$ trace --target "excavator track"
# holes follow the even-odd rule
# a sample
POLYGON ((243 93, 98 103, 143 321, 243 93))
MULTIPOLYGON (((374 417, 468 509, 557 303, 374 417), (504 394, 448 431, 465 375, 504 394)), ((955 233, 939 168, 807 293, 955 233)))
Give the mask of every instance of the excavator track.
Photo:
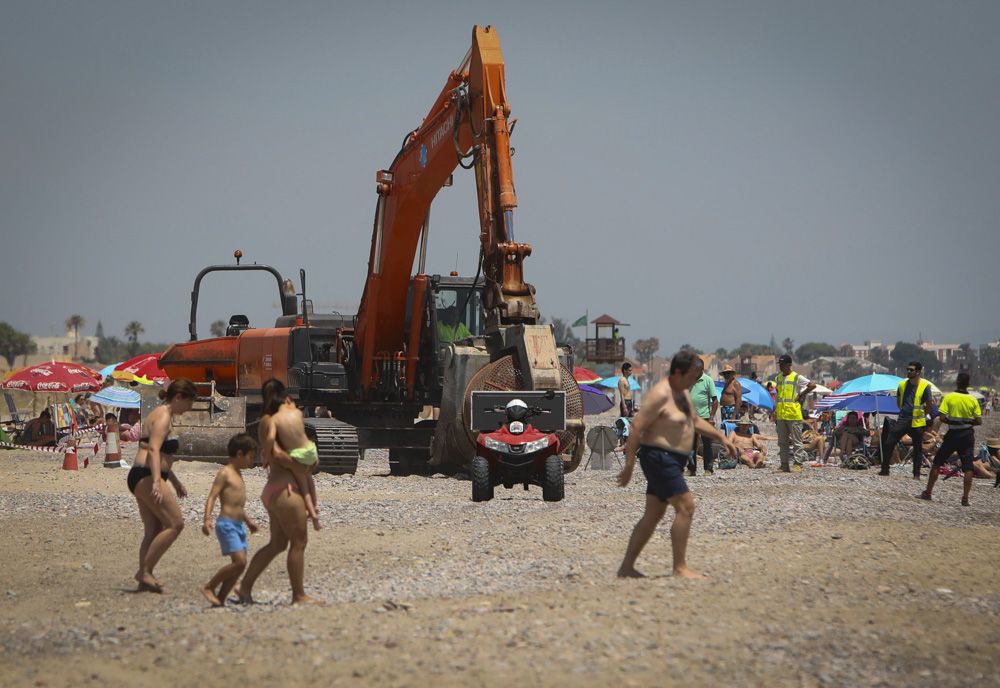
POLYGON ((360 453, 358 435, 355 427, 338 420, 326 418, 306 418, 306 424, 315 434, 315 439, 319 456, 319 465, 321 471, 334 474, 356 474, 360 453))

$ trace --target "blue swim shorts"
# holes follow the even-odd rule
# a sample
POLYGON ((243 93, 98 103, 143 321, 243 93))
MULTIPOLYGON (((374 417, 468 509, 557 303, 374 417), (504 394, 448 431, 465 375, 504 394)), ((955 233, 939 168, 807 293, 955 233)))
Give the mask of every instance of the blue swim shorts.
POLYGON ((662 448, 649 445, 641 445, 637 453, 642 470, 648 482, 646 494, 655 496, 662 502, 666 502, 671 498, 686 493, 689 489, 684 477, 683 472, 690 454, 670 451, 662 448))
POLYGON ((216 534, 220 544, 222 555, 227 556, 240 551, 246 551, 248 548, 248 537, 246 525, 243 521, 239 521, 226 517, 219 517, 216 521, 215 528, 216 534))

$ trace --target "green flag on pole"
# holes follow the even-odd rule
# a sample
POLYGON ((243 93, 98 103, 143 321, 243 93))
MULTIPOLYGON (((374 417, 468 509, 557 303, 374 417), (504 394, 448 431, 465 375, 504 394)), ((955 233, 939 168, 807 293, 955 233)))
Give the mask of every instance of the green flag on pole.
POLYGON ((571 327, 576 327, 581 326, 586 327, 587 323, 587 315, 585 315, 580 317, 572 323, 571 327))

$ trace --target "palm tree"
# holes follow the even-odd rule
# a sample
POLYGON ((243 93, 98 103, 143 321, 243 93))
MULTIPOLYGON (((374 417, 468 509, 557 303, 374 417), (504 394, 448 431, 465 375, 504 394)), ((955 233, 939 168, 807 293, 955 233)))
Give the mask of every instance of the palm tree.
POLYGON ((144 329, 141 323, 137 321, 131 321, 125 327, 124 332, 129 342, 129 349, 130 355, 134 356, 138 349, 138 336, 144 332, 144 329))
POLYGON ((65 322, 66 330, 72 330, 74 335, 74 359, 78 359, 78 347, 79 331, 85 324, 85 319, 80 314, 72 314, 65 322))
POLYGON ((226 329, 226 323, 222 320, 215 320, 210 326, 210 332, 213 337, 221 337, 225 335, 226 329))
POLYGON ((782 346, 786 354, 791 355, 793 351, 794 347, 794 339, 786 337, 782 342, 782 346))

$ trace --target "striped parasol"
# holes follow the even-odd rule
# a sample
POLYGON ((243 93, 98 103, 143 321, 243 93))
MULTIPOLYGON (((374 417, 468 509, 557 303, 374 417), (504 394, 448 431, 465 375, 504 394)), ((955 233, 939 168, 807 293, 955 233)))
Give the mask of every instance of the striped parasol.
POLYGON ((140 406, 140 396, 138 392, 124 387, 116 386, 110 386, 89 396, 89 400, 102 405, 120 408, 138 409, 140 406))

